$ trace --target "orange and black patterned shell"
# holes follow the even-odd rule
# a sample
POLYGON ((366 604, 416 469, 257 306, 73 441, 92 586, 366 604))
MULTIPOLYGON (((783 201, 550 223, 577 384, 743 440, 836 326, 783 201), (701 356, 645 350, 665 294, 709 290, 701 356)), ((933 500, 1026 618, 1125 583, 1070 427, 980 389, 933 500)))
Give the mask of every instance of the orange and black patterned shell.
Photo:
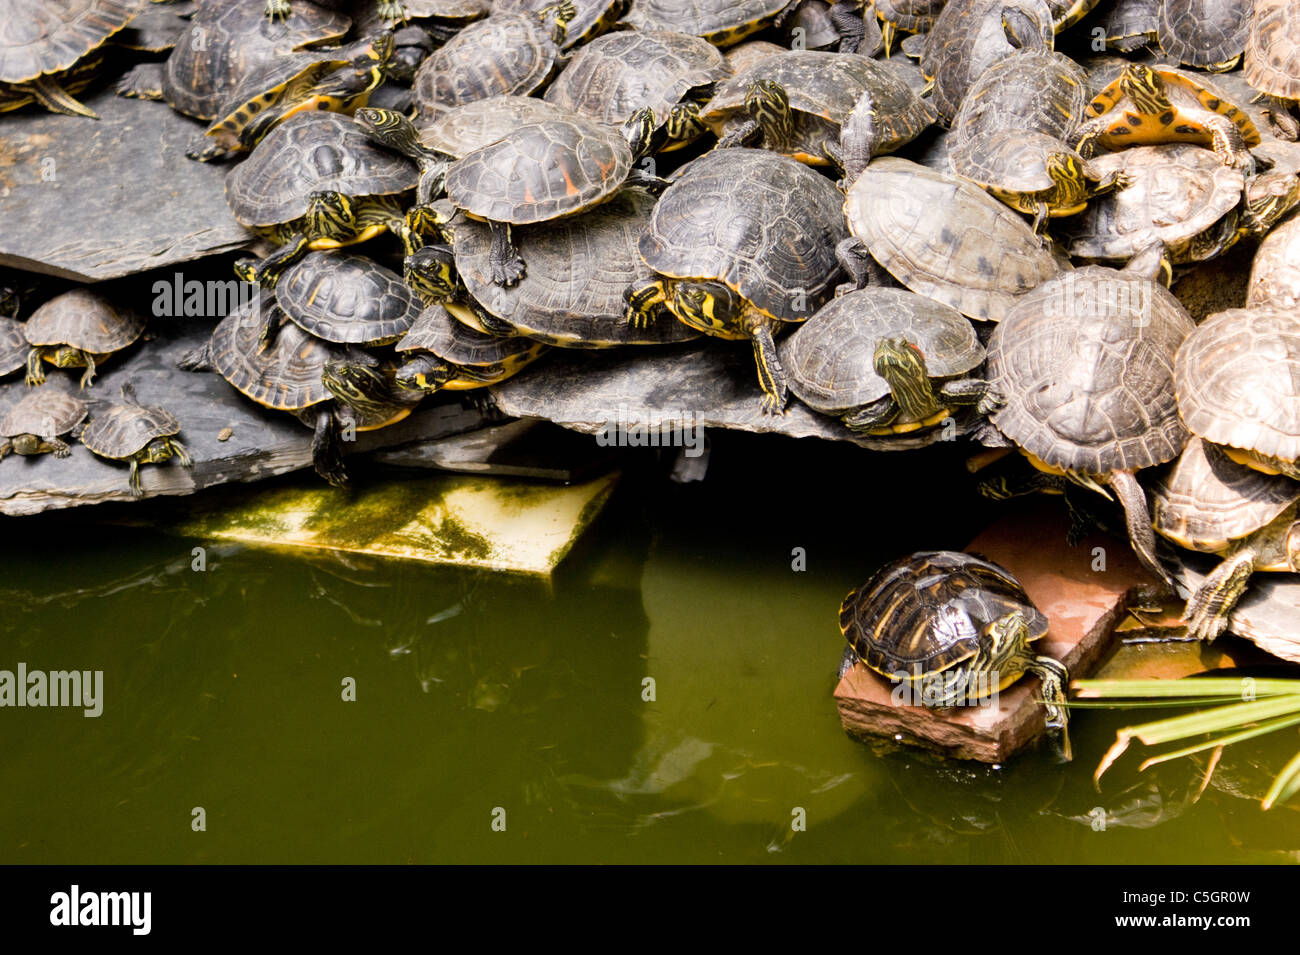
POLYGON ((178 435, 182 427, 176 417, 163 408, 132 403, 115 404, 96 412, 82 434, 81 441, 93 453, 107 458, 128 459, 146 447, 156 438, 178 435))
POLYGON ((126 347, 134 342, 144 330, 145 322, 138 314, 130 311, 120 311, 104 298, 86 289, 75 289, 47 301, 31 315, 24 327, 24 333, 29 344, 36 346, 68 345, 93 354, 108 354, 126 347))
POLYGON ((415 101, 423 111, 454 107, 496 95, 509 94, 528 95, 540 88, 555 70, 559 51, 552 40, 550 27, 531 15, 493 15, 469 25, 424 61, 416 72, 412 89, 415 101))
POLYGON ((943 671, 975 655, 980 637, 998 619, 1016 610, 1025 613, 1031 642, 1047 634, 1048 620, 1032 603, 1019 582, 1001 566, 973 555, 950 551, 917 552, 880 568, 873 577, 845 598, 840 609, 840 629, 858 657, 872 669, 886 677, 902 672, 910 676, 943 671))
POLYGON ((143 0, 0 0, 0 83, 18 83, 33 80, 40 76, 64 71, 126 26, 143 5, 143 0))
POLYGON ((259 340, 260 316, 257 302, 253 302, 243 308, 232 312, 218 324, 210 340, 210 356, 214 369, 240 392, 259 404, 276 410, 297 411, 329 400, 333 397, 320 380, 326 362, 350 358, 346 349, 314 337, 292 322, 283 320, 271 344, 264 344, 259 340))

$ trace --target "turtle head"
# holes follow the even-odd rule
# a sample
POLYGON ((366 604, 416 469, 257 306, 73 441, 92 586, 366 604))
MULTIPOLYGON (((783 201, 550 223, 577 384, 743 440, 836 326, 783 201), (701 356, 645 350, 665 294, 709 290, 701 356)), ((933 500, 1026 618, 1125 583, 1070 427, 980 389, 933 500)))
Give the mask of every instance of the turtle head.
POLYGON ((1007 5, 1001 9, 1001 23, 1006 40, 1014 49, 1035 49, 1045 46, 1039 21, 1021 8, 1007 5))
POLYGON ((676 283, 673 290, 669 307, 679 320, 690 327, 706 333, 715 333, 736 330, 745 305, 743 298, 723 283, 711 281, 684 281, 676 283))
POLYGON ((458 282, 453 252, 449 247, 441 245, 428 245, 406 257, 403 272, 405 282, 429 304, 444 301, 456 292, 458 282))
POLYGON ((4 316, 16 318, 20 310, 20 295, 13 287, 4 286, 0 288, 0 316, 4 316))
POLYGON ((313 192, 308 196, 308 208, 305 218, 310 235, 314 238, 326 238, 345 239, 355 234, 356 220, 354 208, 351 198, 338 192, 326 190, 313 192))
POLYGON ((339 402, 359 411, 386 406, 391 402, 392 381, 380 365, 354 360, 336 360, 326 362, 321 375, 322 384, 339 402))
POLYGON ((363 107, 356 110, 354 120, 370 139, 381 145, 408 156, 419 152, 424 148, 420 145, 418 132, 410 120, 398 111, 371 107, 363 107))
POLYGON ((873 358, 873 371, 889 384, 892 395, 900 410, 904 419, 920 421, 932 416, 940 407, 935 397, 924 356, 918 347, 905 339, 897 338, 882 338, 876 345, 873 358))
POLYGON ((1022 610, 1014 610, 995 620, 990 626, 987 634, 990 669, 995 672, 1024 651, 1029 639, 1029 631, 1028 620, 1022 610))
POLYGON ((1244 223, 1253 234, 1261 236, 1300 202, 1300 176, 1291 173, 1269 172, 1255 177, 1247 183, 1245 196, 1246 208, 1244 223))
POLYGON ((770 142, 783 143, 788 141, 793 132, 794 118, 787 92, 780 84, 772 80, 759 80, 750 85, 745 97, 746 112, 762 127, 765 138, 770 142))
POLYGON ((706 128, 701 118, 699 104, 690 101, 674 105, 669 111, 665 127, 667 138, 674 142, 686 142, 702 134, 706 128))
POLYGON ((651 108, 645 107, 636 111, 623 123, 621 131, 633 155, 634 160, 642 158, 655 150, 664 137, 663 131, 656 122, 655 114, 651 108))
POLYGON ((1053 184, 1057 187, 1058 195, 1063 197, 1074 195, 1083 196, 1087 193, 1085 172, 1080 156, 1069 152, 1058 151, 1050 154, 1046 161, 1046 171, 1053 184))
POLYGON ((553 17, 552 39, 556 46, 562 46, 567 39, 568 25, 577 15, 577 8, 573 0, 558 0, 560 1, 549 5, 538 10, 536 15, 545 22, 546 17, 553 17))
POLYGON ((1138 112, 1151 115, 1158 115, 1170 108, 1170 103, 1164 91, 1163 81, 1155 70, 1148 65, 1135 63, 1127 65, 1119 79, 1120 91, 1131 100, 1138 112))
POLYGON ((42 453, 43 441, 39 435, 27 433, 11 437, 12 451, 17 454, 25 456, 34 456, 42 453))
POLYGON ((432 394, 457 375, 454 366, 431 354, 419 356, 396 369, 393 384, 396 391, 410 395, 432 394))

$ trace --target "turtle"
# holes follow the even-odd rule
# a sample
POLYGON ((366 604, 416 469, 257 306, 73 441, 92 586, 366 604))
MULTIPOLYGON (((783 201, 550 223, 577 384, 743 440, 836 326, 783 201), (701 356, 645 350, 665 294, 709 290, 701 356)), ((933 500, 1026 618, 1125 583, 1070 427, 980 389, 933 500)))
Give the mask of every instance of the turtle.
POLYGON ((1265 108, 1271 118, 1291 140, 1300 133, 1300 125, 1287 109, 1300 99, 1300 8, 1287 0, 1256 0, 1244 52, 1243 75, 1251 87, 1261 92, 1270 101, 1265 108))
POLYGON ((835 248, 846 236, 841 194, 829 180, 799 162, 764 150, 737 147, 712 151, 697 159, 661 196, 639 245, 640 256, 657 276, 634 283, 628 289, 629 321, 648 322, 662 305, 687 326, 717 338, 751 340, 766 414, 780 413, 788 398, 786 382, 773 337, 784 323, 805 321, 830 296, 838 271, 835 248))
POLYGON ((1300 218, 1292 218, 1273 229, 1263 240, 1255 254, 1250 274, 1246 302, 1247 307, 1274 306, 1290 309, 1300 306, 1300 218))
POLYGON ((1168 584, 1169 576, 1158 560, 1144 492, 1134 473, 1170 461, 1181 452, 1188 438, 1174 394, 1174 358, 1195 324, 1175 297, 1154 278, 1164 263, 1164 249, 1157 242, 1130 261, 1123 271, 1093 265, 1059 274, 1021 297, 992 332, 988 346, 988 381, 1006 401, 989 419, 1040 470, 1067 478, 1108 498, 1112 490, 1125 512, 1130 542, 1142 565, 1168 584))
POLYGON ((769 25, 777 23, 795 11, 800 0, 633 0, 623 21, 640 30, 670 30, 701 37, 722 48, 731 46, 769 25))
POLYGON ((419 172, 411 161, 374 145, 351 119, 328 112, 297 113, 275 128, 225 180, 225 197, 237 221, 282 246, 254 267, 245 262, 236 270, 241 278, 272 288, 282 271, 309 249, 335 248, 364 241, 395 225, 399 233, 405 221, 397 196, 416 187, 419 172))
POLYGON ((1009 570, 978 555, 952 551, 921 551, 883 565, 868 581, 847 595, 840 606, 839 626, 849 646, 844 661, 859 660, 879 675, 912 688, 911 699, 937 709, 970 704, 998 692, 1028 673, 1040 677, 1047 728, 1061 731, 1063 753, 1069 758, 1065 693, 1069 680, 1067 668, 1054 657, 1034 654, 1031 645, 1047 636, 1050 624, 1009 570))
POLYGON ((652 109, 640 109, 620 129, 577 117, 527 125, 453 163, 446 172, 446 193, 451 203, 471 216, 488 222, 493 230, 492 279, 497 285, 512 286, 525 276, 527 267, 511 241, 511 227, 557 219, 592 207, 612 196, 627 183, 655 184, 660 180, 633 165, 652 148, 656 125, 652 109))
POLYGON ((1085 211, 1068 219, 1061 227, 1061 237, 1071 255, 1097 260, 1126 260, 1157 240, 1165 245, 1173 264, 1200 262, 1221 254, 1245 234, 1262 236, 1300 200, 1300 177, 1293 173, 1269 172, 1247 180, 1239 169, 1224 165, 1209 150, 1190 144, 1176 143, 1157 146, 1143 146, 1099 156, 1091 162, 1102 172, 1124 172, 1129 186, 1090 204, 1085 211))
POLYGON ((161 407, 142 405, 137 399, 133 385, 129 381, 121 386, 122 403, 98 409, 81 434, 81 443, 94 454, 108 459, 130 461, 129 489, 133 497, 143 495, 140 473, 140 464, 162 463, 173 458, 183 467, 192 467, 193 462, 185 447, 177 437, 181 430, 180 423, 173 414, 161 407))
POLYGON ((721 51, 703 39, 681 33, 658 31, 622 31, 599 37, 577 51, 570 62, 546 91, 545 100, 567 111, 615 126, 624 122, 640 108, 649 108, 666 123, 667 141, 664 148, 680 147, 705 131, 700 116, 699 94, 731 74, 721 51))
POLYGON ((24 334, 29 346, 26 380, 30 387, 46 381, 42 360, 63 368, 85 368, 79 385, 84 389, 92 384, 98 366, 110 356, 134 343, 145 330, 143 317, 130 310, 119 309, 102 296, 83 288, 77 288, 51 299, 35 310, 24 325, 24 334))
POLYGON ((862 144, 872 155, 890 152, 911 141, 935 120, 935 113, 895 72, 866 56, 813 51, 789 51, 766 58, 720 84, 700 119, 720 136, 721 147, 745 143, 759 133, 764 147, 815 166, 843 161, 840 146, 842 126, 867 95, 873 120, 870 143, 862 144))
POLYGON ((46 385, 28 392, 7 414, 0 424, 0 460, 12 452, 27 457, 51 452, 56 458, 65 458, 71 455, 71 448, 60 436, 71 434, 75 437, 80 436, 80 428, 88 412, 88 403, 54 385, 46 385))
POLYGON ((880 31, 878 21, 869 11, 864 14, 863 5, 859 0, 802 0, 792 14, 784 19, 784 32, 788 38, 789 48, 797 50, 829 50, 849 54, 873 55, 880 45, 880 31))
MULTIPOLYGON (((410 25, 393 32, 393 54, 383 71, 383 78, 393 84, 401 84, 408 87, 413 83, 415 74, 419 67, 436 46, 435 42, 429 31, 420 26, 410 25)), ((403 91, 407 97, 412 99, 409 89, 403 91)))
MULTIPOLYGON (((329 342, 348 345, 376 346, 392 344, 405 335, 422 310, 416 295, 397 274, 368 258, 340 252, 315 251, 308 254, 285 271, 275 288, 276 304, 290 319, 314 336, 329 342)), ((272 320, 262 327, 264 336, 272 334, 276 326, 272 320)))
POLYGON ((415 101, 422 117, 490 96, 505 94, 528 95, 538 90, 551 78, 561 58, 560 48, 566 36, 566 25, 577 12, 572 0, 561 0, 537 13, 492 16, 469 25, 424 61, 416 72, 412 88, 415 101))
POLYGON ((1153 524, 1158 533, 1181 547, 1225 558, 1190 595, 1183 616, 1189 637, 1210 641, 1226 630, 1230 614, 1245 591, 1250 577, 1257 571, 1300 572, 1300 483, 1284 475, 1266 475, 1231 460, 1225 453, 1198 438, 1192 439, 1169 473, 1153 490, 1153 524))
POLYGON ((724 58, 731 73, 734 74, 743 71, 759 61, 771 55, 785 52, 787 48, 766 40, 752 39, 740 43, 726 51, 724 58))
POLYGON ((1071 145, 1085 157, 1093 156, 1098 146, 1113 149, 1170 142, 1190 142, 1211 146, 1223 162, 1250 171, 1255 165, 1247 147, 1259 145, 1262 137, 1248 115, 1230 102, 1224 94, 1206 79, 1171 68, 1132 63, 1090 102, 1086 110, 1088 117, 1075 131, 1071 145))
POLYGON ((143 6, 143 0, 0 0, 0 112, 17 109, 34 101, 52 112, 97 119, 98 115, 75 99, 72 94, 85 88, 98 68, 101 57, 95 53, 108 39, 123 29, 143 6))
POLYGON ((831 300, 779 344, 778 353, 793 394, 814 410, 841 418, 852 431, 873 434, 902 434, 937 427, 960 406, 974 406, 984 415, 999 406, 999 399, 975 373, 984 362, 985 352, 970 322, 954 309, 907 290, 873 287, 848 292, 831 300))
POLYGON ((396 347, 405 360, 395 370, 395 387, 418 397, 441 390, 455 391, 481 388, 506 380, 548 351, 548 345, 522 337, 504 337, 485 334, 470 327, 454 317, 444 304, 434 304, 423 310, 409 331, 396 347))
POLYGON ((1092 23, 1102 31, 1102 38, 1107 48, 1130 53, 1156 43, 1158 37, 1159 23, 1158 17, 1161 0, 1104 0, 1093 11, 1092 23))
POLYGON ((1235 68, 1241 59, 1250 29, 1255 0, 1160 0, 1158 11, 1158 33, 1161 50, 1180 63, 1214 72, 1226 72, 1235 68))
MULTIPOLYGON (((615 24, 627 7, 628 0, 574 0, 575 13, 566 25, 566 33, 560 48, 567 51, 579 48, 596 38, 615 24)), ((494 16, 525 13, 538 13, 555 0, 491 0, 491 12, 494 16)))
POLYGON ((893 42, 898 33, 917 34, 926 34, 931 31, 947 0, 874 0, 874 11, 881 23, 883 48, 888 56, 893 46, 893 42))
POLYGON ((1290 309, 1273 306, 1259 306, 1246 309, 1230 309, 1208 316, 1185 341, 1178 354, 1174 377, 1179 412, 1191 432, 1221 447, 1233 461, 1270 474, 1281 473, 1300 480, 1300 375, 1300 321, 1290 309))
POLYGON ((25 367, 29 346, 25 337, 22 323, 11 317, 0 315, 0 379, 25 367))
MULTIPOLYGON (((408 15, 405 0, 374 0, 375 11, 379 18, 392 23, 404 22, 408 15)), ((291 0, 265 0, 264 14, 270 21, 281 20, 289 17, 296 11, 291 0)))
POLYGON ((1020 216, 970 182, 943 174, 892 155, 874 160, 850 188, 844 207, 854 239, 837 250, 841 263, 861 288, 871 274, 866 252, 907 288, 957 309, 969 318, 998 322, 1024 294, 1060 272, 1061 266, 1020 216))

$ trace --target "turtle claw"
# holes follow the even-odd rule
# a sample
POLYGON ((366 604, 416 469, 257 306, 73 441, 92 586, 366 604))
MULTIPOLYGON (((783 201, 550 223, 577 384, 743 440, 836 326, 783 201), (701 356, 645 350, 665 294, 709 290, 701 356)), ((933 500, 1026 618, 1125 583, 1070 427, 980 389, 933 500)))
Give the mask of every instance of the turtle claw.
POLYGON ((784 396, 764 393, 761 404, 763 414, 768 415, 776 416, 785 414, 785 406, 788 399, 784 396))
POLYGON ((507 288, 518 284, 521 279, 526 276, 526 267, 521 257, 516 255, 493 264, 492 271, 492 280, 494 284, 507 288))

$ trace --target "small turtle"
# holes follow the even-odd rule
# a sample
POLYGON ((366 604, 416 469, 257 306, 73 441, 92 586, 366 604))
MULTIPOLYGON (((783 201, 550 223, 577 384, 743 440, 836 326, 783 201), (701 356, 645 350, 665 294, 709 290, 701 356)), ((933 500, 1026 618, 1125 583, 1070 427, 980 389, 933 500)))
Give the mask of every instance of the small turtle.
POLYGON ((23 324, 13 318, 0 315, 0 379, 21 369, 25 368, 29 346, 23 331, 23 324))
POLYGON ((129 488, 132 495, 139 498, 143 492, 139 469, 141 464, 162 463, 174 457, 182 467, 192 467, 192 461, 184 446, 177 437, 181 430, 180 422, 164 408, 143 405, 138 402, 132 385, 128 383, 121 387, 123 403, 112 405, 96 414, 86 426, 81 436, 82 444, 98 456, 113 460, 125 460, 130 462, 129 488))
POLYGON ((1261 92, 1271 101, 1265 108, 1269 117, 1279 128, 1279 132, 1294 140, 1300 132, 1300 125, 1287 109, 1300 99, 1300 7, 1288 0, 1256 0, 1244 54, 1243 75, 1251 87, 1261 92))
POLYGON ((975 406, 982 415, 997 409, 1000 402, 982 379, 972 374, 984 363, 985 353, 970 322, 954 309, 906 290, 867 287, 834 298, 778 345, 778 352, 793 394, 814 410, 842 418, 849 429, 870 434, 903 434, 937 427, 960 406, 975 406))
POLYGON ((1106 48, 1128 53, 1137 51, 1148 45, 1156 44, 1159 26, 1158 16, 1161 0, 1104 0, 1095 8, 1091 23, 1103 31, 1103 38, 1106 48))
POLYGON ((1263 240, 1254 257, 1249 280, 1246 307, 1274 306, 1294 310, 1300 305, 1300 218, 1293 218, 1273 229, 1263 240))
POLYGON ((905 682, 912 688, 911 698, 936 709, 971 704, 1009 686, 1028 672, 1042 679, 1042 696, 1048 728, 1060 730, 1063 754, 1069 759, 1065 692, 1070 678, 1064 665, 1053 657, 1034 654, 1030 646, 1048 635, 1049 621, 1034 605, 1019 582, 1002 566, 973 555, 949 551, 919 552, 885 565, 843 600, 840 610, 840 629, 848 643, 845 664, 858 660, 890 681, 905 682))
MULTIPOLYGON (((337 252, 312 252, 286 270, 276 286, 276 303, 289 318, 314 336, 333 343, 372 346, 392 344, 405 335, 422 309, 415 295, 399 275, 365 257, 337 252)), ((267 309, 268 319, 263 328, 263 335, 271 335, 276 326, 272 310, 267 309)))
POLYGON ((97 369, 110 355, 133 344, 144 332, 145 322, 137 313, 117 308, 106 299, 86 289, 75 289, 47 301, 30 316, 24 327, 24 334, 29 346, 26 381, 29 386, 41 384, 46 380, 42 360, 61 368, 85 368, 80 384, 83 389, 91 385, 97 369))
POLYGON ((1260 145, 1260 133, 1248 116, 1207 80, 1172 68, 1155 68, 1137 63, 1126 66, 1120 75, 1087 105, 1088 118, 1076 130, 1072 144, 1084 157, 1091 157, 1099 146, 1108 149, 1173 142, 1188 142, 1211 146, 1223 162, 1250 171, 1255 165, 1247 147, 1260 145))
POLYGON ((1178 354, 1174 377, 1179 412, 1191 432, 1222 447, 1232 460, 1268 474, 1281 473, 1300 480, 1300 388, 1300 323, 1290 309, 1263 306, 1246 309, 1231 309, 1209 316, 1188 336, 1178 354))
MULTIPOLYGON (((614 25, 627 7, 627 0, 574 0, 574 14, 566 25, 566 34, 560 47, 564 50, 575 50, 596 38, 614 25)), ((495 16, 510 14, 540 13, 555 0, 492 0, 491 13, 495 16)))
POLYGON ((973 184, 897 157, 884 157, 871 163, 849 190, 845 210, 854 239, 838 249, 840 261, 861 287, 867 283, 871 268, 866 252, 907 288, 953 307, 970 318, 998 322, 1020 298, 1062 269, 1020 216, 973 184))
POLYGON ((1300 483, 1281 475, 1267 475, 1234 462, 1213 446, 1193 437, 1167 477, 1154 489, 1154 527, 1162 536, 1187 549, 1225 558, 1191 595, 1183 615, 1189 637, 1212 641, 1227 628, 1230 614, 1245 591, 1251 575, 1259 571, 1300 572, 1300 517, 1297 513, 1300 483))
POLYGON ((11 452, 26 456, 51 453, 58 458, 67 458, 71 453, 70 446, 60 437, 71 433, 74 438, 80 436, 80 427, 88 412, 87 402, 51 385, 32 390, 11 409, 0 424, 0 460, 11 452))
POLYGON ((1242 56, 1250 29, 1255 0, 1160 0, 1158 11, 1158 32, 1161 49, 1180 63, 1216 72, 1226 72, 1235 68, 1242 56))
POLYGON ((395 372, 395 384, 398 389, 417 396, 434 393, 440 390, 457 391, 481 388, 506 380, 534 361, 548 350, 547 344, 520 337, 500 337, 479 332, 454 317, 446 306, 438 304, 425 309, 407 334, 395 347, 405 359, 395 372))
POLYGON ((771 24, 778 23, 796 10, 799 0, 632 0, 631 6, 624 18, 625 22, 641 30, 668 30, 701 37, 722 48, 730 46, 771 24))

